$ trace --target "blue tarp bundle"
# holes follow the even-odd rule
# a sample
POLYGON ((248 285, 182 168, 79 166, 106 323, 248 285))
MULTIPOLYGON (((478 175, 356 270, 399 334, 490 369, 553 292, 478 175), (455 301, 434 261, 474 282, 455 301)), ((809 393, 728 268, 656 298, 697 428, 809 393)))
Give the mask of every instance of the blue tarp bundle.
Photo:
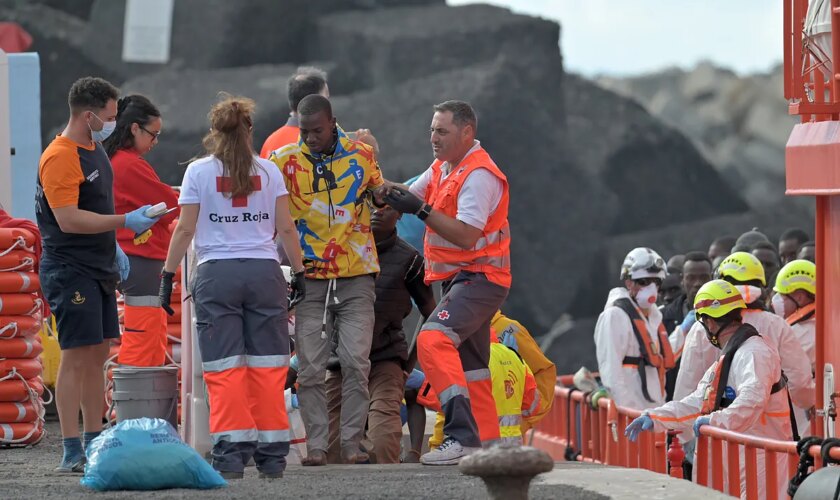
POLYGON ((155 490, 173 488, 209 489, 225 486, 226 482, 197 452, 182 441, 173 427, 164 419, 139 418, 126 420, 105 431, 92 442, 87 451, 87 462, 81 484, 97 491, 120 490, 155 490))

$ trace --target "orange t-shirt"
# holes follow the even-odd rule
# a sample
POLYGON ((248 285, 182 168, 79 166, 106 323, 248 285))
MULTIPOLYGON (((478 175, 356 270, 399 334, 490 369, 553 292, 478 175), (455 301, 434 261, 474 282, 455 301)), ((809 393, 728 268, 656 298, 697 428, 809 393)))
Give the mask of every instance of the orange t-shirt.
POLYGON ((271 153, 289 144, 297 143, 299 139, 299 129, 297 120, 290 117, 289 121, 285 125, 274 132, 268 137, 264 143, 260 153, 260 157, 267 159, 271 156, 271 153))
POLYGON ((51 208, 59 208, 69 206, 78 205, 79 197, 79 186, 86 180, 83 174, 78 148, 89 151, 95 151, 95 144, 86 145, 80 144, 66 137, 58 135, 48 146, 42 155, 39 167, 39 177, 48 203, 51 208))

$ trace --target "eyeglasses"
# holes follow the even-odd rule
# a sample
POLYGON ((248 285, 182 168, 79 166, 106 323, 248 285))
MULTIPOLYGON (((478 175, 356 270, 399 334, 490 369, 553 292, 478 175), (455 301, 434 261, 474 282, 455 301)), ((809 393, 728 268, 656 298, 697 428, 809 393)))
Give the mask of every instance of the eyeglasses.
POLYGON ((652 278, 648 277, 650 278, 642 278, 634 280, 635 283, 643 287, 648 285, 652 283, 654 283, 659 287, 661 286, 662 282, 663 281, 659 278, 652 278))
POLYGON ((141 125, 138 124, 139 128, 151 136, 154 140, 158 140, 161 133, 160 131, 156 132, 152 132, 147 129, 141 125))

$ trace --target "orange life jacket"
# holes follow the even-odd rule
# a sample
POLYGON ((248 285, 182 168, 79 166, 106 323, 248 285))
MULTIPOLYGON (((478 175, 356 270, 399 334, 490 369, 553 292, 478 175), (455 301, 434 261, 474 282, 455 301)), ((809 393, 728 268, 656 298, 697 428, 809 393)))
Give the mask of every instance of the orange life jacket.
POLYGON ((652 402, 647 390, 645 366, 649 365, 657 368, 661 387, 664 394, 666 371, 676 366, 675 358, 664 325, 660 322, 657 332, 659 347, 654 343, 647 328, 647 323, 630 300, 625 298, 614 301, 614 305, 620 308, 629 316, 640 350, 640 357, 625 357, 622 364, 632 364, 638 366, 643 395, 647 400, 652 402))
MULTIPOLYGON (((715 368, 714 377, 705 391, 701 413, 707 415, 722 408, 728 407, 733 401, 726 397, 726 385, 728 380, 731 364, 737 350, 751 337, 760 335, 752 325, 742 324, 723 348, 723 353, 720 357, 715 368)), ((780 378, 771 388, 771 394, 775 394, 785 388, 787 381, 783 373, 780 378)))
POLYGON ((432 165, 432 178, 426 191, 425 200, 433 209, 453 218, 457 217, 458 205, 458 196, 463 185, 469 174, 477 168, 485 168, 503 182, 503 193, 496 209, 489 217, 482 234, 472 249, 464 250, 440 236, 427 226, 424 244, 424 253, 426 265, 425 282, 429 283, 446 280, 452 277, 460 271, 483 272, 491 282, 509 288, 511 284, 510 259, 510 232, 508 220, 509 188, 506 178, 484 149, 479 147, 464 158, 442 182, 443 162, 436 160, 432 165))
POLYGON ((785 319, 788 324, 792 326, 800 322, 811 318, 815 312, 816 308, 816 303, 811 303, 799 309, 785 319))

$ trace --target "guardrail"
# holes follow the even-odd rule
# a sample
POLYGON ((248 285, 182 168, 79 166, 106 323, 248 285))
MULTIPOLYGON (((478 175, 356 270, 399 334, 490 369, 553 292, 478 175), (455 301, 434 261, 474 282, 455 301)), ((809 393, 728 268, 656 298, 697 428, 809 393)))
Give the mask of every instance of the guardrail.
MULTIPOLYGON (((669 447, 667 433, 643 432, 636 443, 631 442, 623 435, 627 424, 640 415, 640 411, 618 406, 608 398, 600 398, 592 406, 590 395, 572 387, 572 375, 559 376, 552 410, 530 432, 528 439, 532 445, 545 451, 558 461, 576 461, 650 470, 659 473, 667 473, 676 478, 683 478, 682 462, 685 455, 678 439, 671 438, 669 447)), ((796 474, 799 461, 796 442, 773 440, 729 431, 707 425, 701 428, 701 435, 698 439, 694 464, 695 479, 698 484, 738 497, 745 490, 744 496, 749 500, 789 498, 779 487, 779 471, 774 467, 767 467, 763 485, 759 485, 759 467, 762 463, 773 464, 785 459, 785 482, 796 474), (745 480, 742 486, 740 464, 744 464, 745 480)), ((809 446, 808 453, 814 460, 813 470, 823 467, 820 445, 809 446)), ((830 459, 840 462, 840 446, 828 450, 830 459)))

